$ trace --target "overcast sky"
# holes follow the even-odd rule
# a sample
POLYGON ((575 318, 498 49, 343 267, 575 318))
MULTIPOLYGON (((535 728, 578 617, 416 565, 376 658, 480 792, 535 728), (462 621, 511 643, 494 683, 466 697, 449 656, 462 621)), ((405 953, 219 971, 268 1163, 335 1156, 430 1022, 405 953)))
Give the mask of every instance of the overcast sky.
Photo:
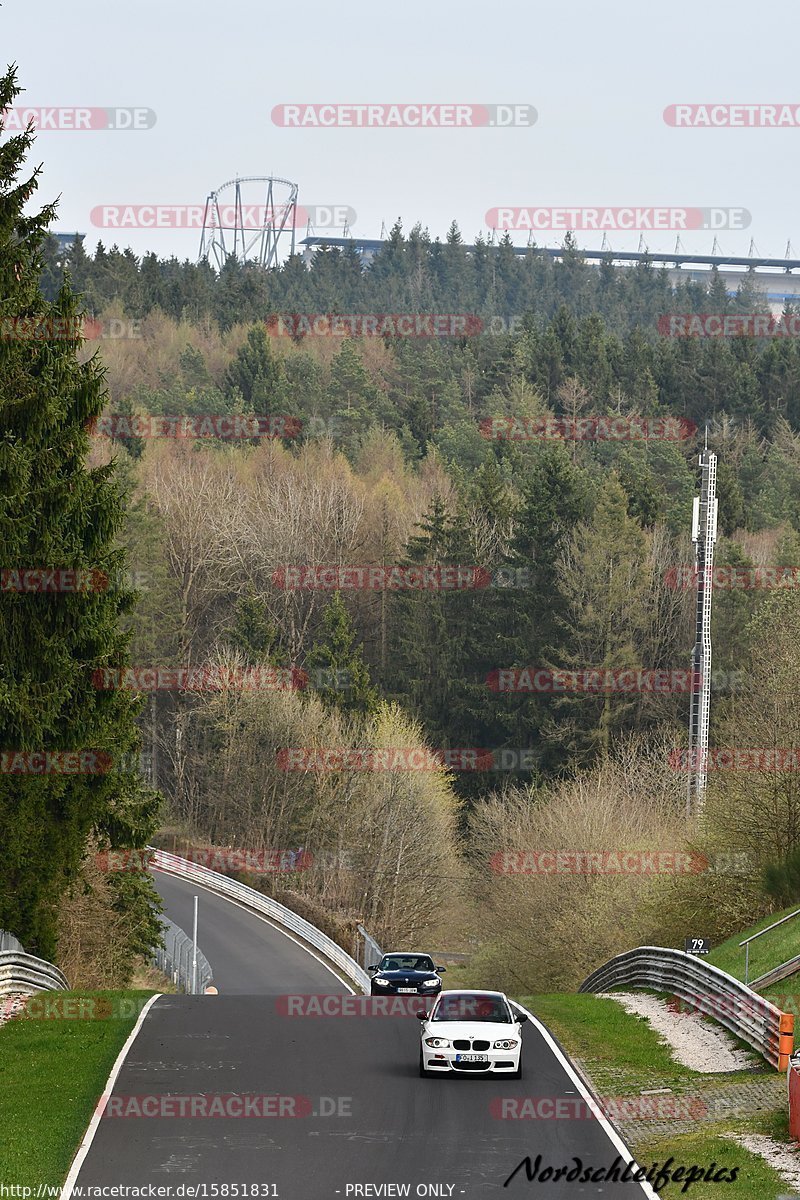
MULTIPOLYGON (((40 130, 33 160, 44 163, 40 200, 61 197, 57 230, 86 232, 90 248, 98 241, 194 259, 199 245, 198 230, 101 229, 92 221, 92 210, 106 205, 203 205, 208 192, 237 175, 279 175, 298 183, 300 205, 347 205, 356 212, 353 235, 376 238, 399 217, 407 230, 417 221, 441 238, 454 218, 468 241, 487 229, 488 209, 515 206, 657 206, 745 208, 753 218, 748 228, 718 233, 722 253, 746 255, 752 237, 760 254, 782 257, 789 238, 800 257, 797 192, 800 128, 675 128, 665 123, 664 108, 674 103, 784 103, 800 109, 796 59, 800 18, 792 7, 776 10, 738 0, 674 0, 670 5, 644 5, 638 0, 574 0, 567 4, 386 3, 348 6, 308 0, 297 6, 242 0, 143 0, 103 3, 7 0, 0 11, 4 62, 17 61, 25 106, 75 108, 133 107, 155 111, 155 125, 141 130, 40 130), (271 110, 279 104, 431 103, 533 105, 538 115, 533 126, 436 128, 287 128, 274 124, 271 110)), ((687 250, 710 252, 714 233, 692 229, 680 235, 687 250)), ((676 232, 645 233, 650 248, 674 248, 676 232)), ((636 249, 639 232, 609 232, 611 246, 636 249)), ((560 245, 563 232, 539 232, 538 244, 560 245)), ((601 232, 579 233, 580 245, 599 248, 601 232)))

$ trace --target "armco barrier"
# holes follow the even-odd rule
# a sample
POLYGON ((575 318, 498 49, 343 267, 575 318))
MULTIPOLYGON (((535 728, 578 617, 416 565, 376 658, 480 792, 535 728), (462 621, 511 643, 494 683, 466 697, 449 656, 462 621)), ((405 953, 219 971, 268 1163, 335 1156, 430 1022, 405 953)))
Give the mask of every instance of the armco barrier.
POLYGON ((731 975, 687 952, 669 948, 645 946, 620 954, 593 972, 579 988, 580 992, 600 992, 623 986, 649 988, 678 997, 714 1019, 763 1055, 766 1060, 781 1071, 786 1071, 792 1051, 794 1016, 785 1013, 731 975))
POLYGON ((39 991, 50 990, 65 990, 70 988, 66 978, 58 968, 46 961, 20 951, 11 950, 0 952, 0 996, 15 993, 32 994, 39 991))
POLYGON ((197 883, 220 895, 229 897, 248 908, 267 917, 276 924, 292 932, 317 950, 365 993, 369 994, 370 978, 366 971, 341 947, 329 937, 310 923, 274 900, 224 875, 165 851, 148 848, 153 855, 151 864, 154 869, 197 883))

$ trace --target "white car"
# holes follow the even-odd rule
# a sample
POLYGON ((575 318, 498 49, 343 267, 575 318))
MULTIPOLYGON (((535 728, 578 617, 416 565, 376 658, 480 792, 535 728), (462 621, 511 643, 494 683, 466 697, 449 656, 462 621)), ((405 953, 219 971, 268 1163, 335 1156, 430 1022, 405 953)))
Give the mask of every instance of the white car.
POLYGON ((430 1013, 421 1011, 416 1014, 421 1023, 419 1074, 424 1077, 455 1072, 505 1075, 518 1079, 522 1077, 522 1041, 521 1026, 529 1018, 512 1004, 504 993, 473 990, 441 991, 430 1013))

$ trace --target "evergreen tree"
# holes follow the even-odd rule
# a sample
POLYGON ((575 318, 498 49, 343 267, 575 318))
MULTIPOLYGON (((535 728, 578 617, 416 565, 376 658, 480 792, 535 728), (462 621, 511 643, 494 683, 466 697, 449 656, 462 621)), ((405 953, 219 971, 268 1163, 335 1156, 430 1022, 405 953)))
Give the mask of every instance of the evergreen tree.
MULTIPOLYGON (((617 475, 612 472, 602 484, 591 520, 577 528, 559 565, 561 590, 567 599, 565 633, 569 648, 563 665, 578 672, 596 671, 611 673, 642 668, 640 648, 646 617, 646 538, 637 521, 628 515, 628 497, 617 475)), ((559 720, 554 730, 564 749, 564 726, 572 726, 568 747, 571 758, 585 759, 587 751, 608 755, 614 733, 633 724, 633 717, 644 701, 643 696, 616 694, 613 688, 599 694, 579 693, 566 696, 556 705, 559 720)))
MULTIPOLYGON (((558 564, 578 523, 585 518, 587 511, 586 484, 580 469, 571 464, 568 451, 559 443, 540 448, 533 458, 522 488, 521 502, 515 513, 515 527, 506 563, 526 584, 508 591, 505 621, 497 636, 498 667, 560 667, 564 662, 567 603, 559 580, 558 564)), ((507 744, 534 753, 543 772, 556 771, 568 757, 555 740, 543 739, 543 731, 552 719, 553 705, 552 696, 522 693, 503 694, 507 744)))
MULTIPOLYGON (((38 171, 24 178, 24 159, 33 141, 29 132, 0 143, 0 314, 20 335, 0 339, 0 564, 7 581, 0 594, 0 752, 28 754, 46 752, 96 752, 116 764, 138 749, 134 699, 120 688, 98 689, 93 671, 125 666, 127 637, 121 631, 121 616, 131 607, 132 593, 116 583, 124 567, 124 553, 114 545, 123 523, 124 499, 112 465, 88 469, 89 423, 101 414, 106 400, 101 368, 95 359, 78 363, 80 308, 67 284, 51 304, 40 293, 41 248, 55 210, 50 204, 31 216, 22 215, 37 186, 38 171), (89 590, 31 592, 14 586, 15 572, 31 569, 81 572, 89 590), (24 336, 27 322, 39 327, 40 337, 24 336)), ((77 877, 90 839, 116 847, 143 847, 153 830, 156 797, 143 790, 139 776, 115 770, 57 774, 0 771, 0 927, 15 933, 28 951, 52 958, 56 941, 56 904, 77 877)), ((150 901, 157 898, 147 875, 132 873, 123 881, 112 881, 130 918, 131 946, 157 939, 150 901)), ((0 112, 9 108, 20 91, 13 68, 0 81, 0 112)))
POLYGON ((356 644, 356 631, 340 593, 336 590, 324 611, 320 639, 312 646, 305 663, 311 678, 311 683, 326 705, 336 707, 345 712, 357 713, 366 716, 376 711, 379 699, 378 691, 371 684, 368 670, 363 661, 361 646, 356 644))
POLYGON ((264 414, 276 411, 275 405, 283 396, 284 368, 269 344, 265 330, 261 325, 248 330, 247 342, 243 345, 226 371, 225 382, 229 395, 236 391, 241 395, 247 412, 264 414))

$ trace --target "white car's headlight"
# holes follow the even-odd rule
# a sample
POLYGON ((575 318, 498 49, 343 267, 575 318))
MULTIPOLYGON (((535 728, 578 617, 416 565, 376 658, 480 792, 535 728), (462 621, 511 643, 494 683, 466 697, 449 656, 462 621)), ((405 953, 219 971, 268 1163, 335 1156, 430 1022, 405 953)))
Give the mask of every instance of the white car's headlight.
POLYGON ((379 986, 389 986, 390 981, 386 979, 378 977, 374 977, 374 982, 379 986))
POLYGON ((438 1049, 449 1048, 450 1042, 445 1039, 437 1037, 425 1038, 425 1044, 430 1047, 438 1049))
POLYGON ((421 981, 421 986, 435 986, 440 982, 438 978, 431 978, 421 981))
POLYGON ((513 1039, 505 1039, 494 1042, 494 1049, 509 1050, 514 1049, 519 1044, 517 1040, 513 1039))

